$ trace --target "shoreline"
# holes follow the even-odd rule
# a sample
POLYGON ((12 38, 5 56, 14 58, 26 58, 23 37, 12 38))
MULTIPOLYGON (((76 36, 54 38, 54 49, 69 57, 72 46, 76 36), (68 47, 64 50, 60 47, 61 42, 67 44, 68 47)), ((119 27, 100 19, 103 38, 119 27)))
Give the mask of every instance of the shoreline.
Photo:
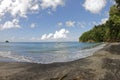
POLYGON ((120 80, 120 43, 107 43, 107 44, 103 49, 99 50, 96 52, 91 56, 81 59, 69 62, 62 62, 47 64, 28 63, 26 62, 0 62, 0 80, 120 80))
POLYGON ((94 55, 92 54, 99 50, 103 48, 106 44, 107 43, 97 43, 94 45, 83 48, 80 48, 78 51, 78 49, 72 52, 73 51, 69 52, 69 49, 67 53, 65 51, 65 55, 64 56, 62 55, 63 53, 62 54, 57 56, 58 55, 55 56, 50 54, 47 58, 47 56, 43 58, 42 57, 41 55, 41 59, 40 62, 38 58, 38 60, 33 58, 29 56, 16 54, 15 52, 15 54, 10 51, 1 51, 0 54, 0 62, 21 62, 36 63, 47 64, 56 63, 65 62, 69 62, 77 60, 88 57, 94 55), (60 58, 56 59, 58 58, 55 59, 56 56, 60 58), (50 56, 50 61, 49 59, 50 56), (59 57, 60 56, 62 57, 59 57))

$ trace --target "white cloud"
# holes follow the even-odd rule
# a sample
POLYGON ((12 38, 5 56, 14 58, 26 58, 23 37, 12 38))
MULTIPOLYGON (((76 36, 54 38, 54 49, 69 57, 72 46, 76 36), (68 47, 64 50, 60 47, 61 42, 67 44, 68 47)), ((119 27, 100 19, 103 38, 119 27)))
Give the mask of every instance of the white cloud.
POLYGON ((45 35, 42 35, 41 40, 43 40, 47 39, 47 34, 43 34, 45 35))
POLYGON ((56 25, 61 26, 64 24, 61 22, 60 22, 56 25))
POLYGON ((44 40, 52 38, 53 34, 51 33, 47 34, 49 35, 46 34, 42 35, 41 40, 44 40))
POLYGON ((62 29, 58 31, 55 31, 55 33, 49 33, 48 35, 46 34, 42 35, 41 40, 54 39, 62 39, 67 38, 67 33, 68 35, 69 31, 65 29, 62 29))
POLYGON ((51 38, 53 35, 54 34, 50 33, 47 35, 47 39, 51 38))
POLYGON ((107 23, 105 22, 110 18, 104 18, 102 19, 98 22, 94 21, 89 23, 89 25, 99 25, 107 23))
POLYGON ((35 28, 36 26, 33 22, 30 26, 30 28, 35 28))
POLYGON ((79 27, 83 28, 87 26, 87 23, 83 21, 84 22, 74 21, 71 20, 67 21, 62 23, 62 22, 57 23, 58 26, 63 26, 63 25, 67 27, 79 27))
POLYGON ((37 4, 36 4, 30 8, 32 9, 30 10, 38 10, 39 9, 39 5, 37 4))
POLYGON ((84 22, 77 22, 77 26, 82 28, 86 28, 85 27, 87 24, 84 22))
POLYGON ((15 28, 20 28, 19 21, 20 20, 14 19, 12 21, 8 21, 3 24, 0 25, 0 30, 8 29, 15 28))
POLYGON ((42 0, 41 3, 42 1, 41 5, 42 9, 51 8, 54 10, 59 6, 63 6, 65 4, 64 0, 42 0))
POLYGON ((61 31, 56 31, 54 34, 53 38, 55 39, 66 38, 67 38, 67 33, 68 35, 69 31, 64 29, 59 30, 61 31))
POLYGON ((70 21, 68 21, 65 23, 67 27, 74 27, 76 22, 74 21, 68 20, 70 21))
POLYGON ((100 23, 98 22, 94 21, 89 24, 93 25, 98 25, 100 23))
POLYGON ((106 0, 85 0, 85 4, 84 2, 83 7, 85 7, 85 9, 93 13, 98 13, 104 8, 106 4, 106 0))
POLYGON ((109 19, 107 18, 103 18, 102 20, 101 18, 101 23, 99 24, 103 24, 107 22, 106 21, 109 19))

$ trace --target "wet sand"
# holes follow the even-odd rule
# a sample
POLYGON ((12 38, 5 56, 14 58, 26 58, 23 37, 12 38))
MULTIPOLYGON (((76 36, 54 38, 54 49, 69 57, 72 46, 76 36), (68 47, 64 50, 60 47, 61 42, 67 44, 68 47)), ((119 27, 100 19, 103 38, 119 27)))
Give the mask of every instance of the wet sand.
POLYGON ((20 63, 4 62, 0 62, 0 80, 120 80, 120 43, 109 43, 102 49, 98 51, 92 56, 90 56, 86 58, 70 62, 56 63, 49 64, 45 64, 27 63, 20 63))

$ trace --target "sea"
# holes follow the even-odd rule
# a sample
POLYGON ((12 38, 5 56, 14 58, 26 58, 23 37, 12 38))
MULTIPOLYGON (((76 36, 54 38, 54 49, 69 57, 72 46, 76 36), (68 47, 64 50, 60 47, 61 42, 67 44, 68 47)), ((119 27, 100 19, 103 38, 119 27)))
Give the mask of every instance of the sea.
POLYGON ((88 43, 72 42, 13 42, 7 43, 1 42, 0 45, 0 62, 25 62, 36 63, 49 64, 47 63, 63 62, 73 61, 79 59, 80 59, 93 55, 93 53, 94 53, 99 50, 103 48, 106 45, 103 43, 88 43))

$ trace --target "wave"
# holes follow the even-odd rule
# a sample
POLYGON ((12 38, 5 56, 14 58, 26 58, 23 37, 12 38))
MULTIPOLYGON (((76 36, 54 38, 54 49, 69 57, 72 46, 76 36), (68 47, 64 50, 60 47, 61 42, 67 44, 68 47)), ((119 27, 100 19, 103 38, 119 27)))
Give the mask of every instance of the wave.
POLYGON ((82 49, 79 51, 78 52, 73 58, 76 59, 84 58, 92 55, 97 51, 103 48, 106 44, 100 44, 102 45, 98 45, 88 48, 82 49))
POLYGON ((80 59, 93 55, 93 53, 94 53, 99 50, 103 48, 106 44, 98 44, 100 45, 89 47, 90 48, 81 49, 81 50, 69 53, 62 51, 58 51, 58 54, 50 55, 50 54, 44 57, 46 58, 46 59, 39 61, 37 61, 37 63, 41 63, 45 64, 57 62, 67 62, 76 60, 80 59), (61 53, 61 54, 60 55, 60 53, 61 53), (64 54, 63 55, 63 53, 64 53, 64 54))
POLYGON ((7 51, 9 52, 0 52, 0 56, 4 58, 8 58, 14 60, 12 61, 23 62, 32 62, 30 58, 31 57, 19 56, 21 55, 12 54, 11 51, 7 51))
MULTIPOLYGON (((45 64, 57 62, 67 62, 76 60, 81 59, 86 57, 91 56, 97 51, 103 48, 106 44, 98 44, 100 45, 93 46, 88 48, 82 49, 78 51, 72 52, 74 53, 70 52, 73 54, 69 54, 69 52, 66 56, 66 54, 59 55, 62 57, 58 57, 55 59, 51 59, 51 61, 49 60, 43 63, 45 64)), ((39 62, 37 63, 41 63, 43 62, 39 62)), ((62 51, 61 52, 62 54, 62 51)))
POLYGON ((2 57, 11 59, 15 61, 16 62, 26 62, 37 63, 41 63, 45 64, 57 62, 65 62, 72 61, 83 58, 93 55, 93 53, 94 53, 99 50, 103 48, 106 44, 103 44, 99 45, 86 48, 76 51, 70 52, 69 50, 67 51, 62 50, 58 51, 55 52, 57 53, 47 53, 39 54, 39 57, 38 55, 34 56, 21 55, 15 54, 10 51, 6 52, 0 52, 0 56, 2 57))

